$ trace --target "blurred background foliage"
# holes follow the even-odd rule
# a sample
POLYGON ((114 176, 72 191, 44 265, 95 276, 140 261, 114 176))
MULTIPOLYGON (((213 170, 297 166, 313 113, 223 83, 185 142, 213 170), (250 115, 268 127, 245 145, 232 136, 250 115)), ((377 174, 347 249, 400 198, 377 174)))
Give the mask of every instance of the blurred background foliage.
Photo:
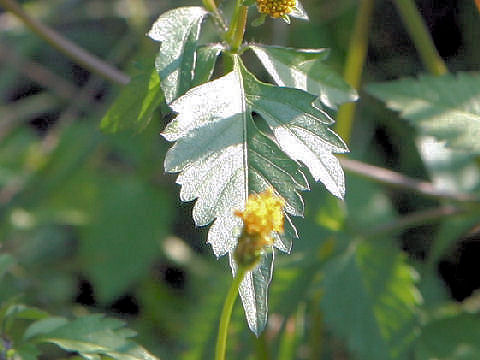
MULTIPOLYGON (((206 229, 195 229, 191 217, 192 204, 180 203, 174 175, 163 173, 163 159, 168 144, 158 135, 166 123, 159 110, 142 133, 127 131, 108 134, 99 130, 100 121, 121 87, 92 74, 48 45, 11 14, 0 10, 0 252, 13 255, 14 263, 0 284, 0 302, 15 300, 67 318, 97 312, 124 319, 138 332, 138 342, 162 359, 212 359, 219 314, 231 277, 226 257, 216 260, 206 242, 206 229)), ((427 199, 403 190, 392 190, 347 173, 346 203, 337 202, 317 183, 305 196, 305 218, 297 220, 300 237, 289 256, 279 254, 270 293, 270 320, 266 332, 257 340, 248 330, 241 307, 237 303, 229 339, 229 359, 348 359, 363 358, 376 343, 375 332, 389 333, 388 326, 403 326, 404 316, 381 327, 368 323, 368 315, 356 313, 354 302, 369 302, 368 294, 361 298, 363 272, 377 289, 383 289, 375 272, 385 272, 391 264, 378 263, 379 253, 402 264, 390 286, 397 287, 400 299, 407 288, 417 286, 423 298, 426 315, 435 305, 448 303, 451 315, 480 287, 478 273, 479 233, 470 231, 477 222, 477 215, 435 223, 418 223, 371 239, 359 241, 357 235, 439 203, 435 200, 427 199), (348 328, 358 324, 358 332, 371 335, 351 340, 348 328), (341 253, 343 266, 330 260, 341 253), (344 327, 324 325, 344 323, 344 327), (348 277, 358 272, 359 278, 348 277)), ((152 62, 159 46, 144 36, 155 19, 167 9, 199 2, 174 0, 33 0, 20 2, 27 12, 85 49, 130 74, 152 62)), ((362 91, 352 137, 350 157, 429 181, 436 173, 426 166, 416 145, 413 127, 362 91)), ((357 0, 303 0, 311 22, 293 21, 291 25, 269 19, 263 27, 247 29, 246 39, 264 43, 304 48, 331 47, 329 64, 341 73, 356 12, 357 0)), ((450 70, 478 70, 480 55, 480 17, 472 0, 417 1, 439 51, 450 70)), ((364 82, 391 80, 425 72, 391 1, 377 1, 371 26, 368 56, 364 74, 364 82)), ((462 314, 464 323, 441 318, 428 325, 422 336, 426 339, 415 351, 419 359, 429 359, 429 342, 442 341, 434 329, 470 326, 475 335, 480 331, 479 320, 474 313, 462 314)), ((47 347, 45 358, 68 356, 47 347)), ((419 336, 412 327, 402 339, 407 342, 419 336)), ((212 38, 211 25, 202 35, 205 42, 212 38)), ((227 14, 231 4, 226 0, 222 7, 227 14)), ((398 300, 414 305, 418 299, 398 300)), ((470 189, 478 189, 478 181, 472 182, 470 189)), ((253 57, 248 61, 259 71, 253 57)))

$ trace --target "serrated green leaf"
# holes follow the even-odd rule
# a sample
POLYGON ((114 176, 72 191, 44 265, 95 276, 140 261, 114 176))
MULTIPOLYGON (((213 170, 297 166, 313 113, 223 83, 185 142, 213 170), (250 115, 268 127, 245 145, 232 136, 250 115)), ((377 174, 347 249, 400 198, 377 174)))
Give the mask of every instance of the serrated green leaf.
POLYGON ((410 121, 420 130, 422 134, 434 136, 440 140, 446 141, 448 145, 454 148, 480 154, 480 103, 480 75, 476 73, 460 73, 456 75, 448 74, 440 77, 428 76, 422 76, 417 79, 409 78, 385 83, 371 84, 367 87, 367 91, 378 98, 384 101, 389 108, 399 112, 402 117, 410 121))
MULTIPOLYGON (((260 262, 255 269, 245 275, 245 277, 240 286, 239 292, 241 297, 247 321, 251 330, 258 336, 264 329, 267 323, 268 307, 268 288, 272 279, 273 269, 273 265, 274 251, 262 255, 260 262)), ((230 256, 230 262, 232 269, 236 269, 232 256, 230 256)))
POLYGON ((247 102, 255 112, 259 113, 267 122, 282 150, 293 159, 301 161, 307 166, 315 180, 322 182, 333 195, 343 199, 345 188, 343 171, 338 161, 332 153, 343 153, 348 152, 348 148, 340 137, 327 127, 334 120, 316 104, 314 104, 316 97, 299 89, 282 88, 259 82, 251 73, 244 69, 244 84, 247 102))
POLYGON ((461 313, 430 321, 422 330, 422 334, 417 343, 415 350, 415 359, 420 360, 476 360, 480 358, 480 344, 478 340, 480 336, 480 318, 479 314, 461 313))
MULTIPOLYGON (((216 256, 233 252, 242 224, 241 220, 233 215, 234 210, 244 208, 249 193, 257 193, 271 187, 286 200, 286 213, 298 216, 303 214, 303 202, 298 192, 307 188, 308 184, 297 163, 282 152, 276 142, 258 130, 252 117, 252 112, 262 115, 270 126, 284 151, 302 159, 315 173, 315 177, 325 182, 331 192, 343 196, 343 173, 336 159, 331 155, 332 151, 346 151, 345 144, 326 126, 333 121, 327 114, 312 104, 316 97, 301 90, 277 87, 261 83, 245 69, 238 56, 233 56, 234 70, 223 77, 190 90, 170 105, 177 116, 166 128, 162 135, 169 141, 176 142, 168 152, 165 161, 165 169, 170 172, 181 172, 176 182, 182 185, 180 197, 183 202, 197 200, 193 210, 193 218, 198 226, 209 225, 213 220, 208 239, 216 256), (301 141, 305 146, 300 150, 307 151, 310 157, 297 155, 301 141), (321 172, 320 163, 326 175, 321 172)), ((272 269, 272 260, 265 256, 261 266, 248 275, 242 284, 240 290, 250 327, 257 335, 266 323, 266 295, 272 269)), ((292 239, 297 236, 295 228, 287 217, 285 234, 276 235, 274 246, 289 253, 292 239)))
POLYGON ((197 40, 199 36, 202 18, 208 13, 205 9, 201 7, 190 6, 192 7, 181 7, 166 12, 157 19, 148 33, 148 36, 154 40, 161 42, 160 51, 155 62, 155 66, 160 76, 161 81, 160 85, 164 93, 167 105, 191 88, 194 75, 194 70, 196 58, 196 50, 197 40))
POLYGON ((405 352, 417 335, 416 325, 416 309, 420 301, 420 297, 415 285, 416 276, 413 270, 405 264, 405 259, 389 244, 361 242, 354 242, 345 253, 329 262, 325 267, 324 294, 321 304, 327 325, 338 335, 345 339, 350 349, 358 355, 358 359, 378 360, 401 359, 405 358, 405 352))
POLYGON ((343 103, 347 102, 356 101, 358 97, 355 91, 331 68, 322 62, 327 58, 329 53, 328 49, 299 49, 260 45, 255 44, 248 47, 254 52, 273 79, 280 86, 284 86, 301 89, 318 96, 320 101, 326 106, 335 109, 343 103))
POLYGON ((132 78, 129 84, 124 87, 114 103, 109 109, 107 113, 101 120, 101 129, 107 132, 115 132, 128 129, 132 129, 136 132, 140 132, 149 124, 154 112, 163 102, 163 95, 160 86, 160 79, 156 70, 151 71, 145 71, 132 78))
POLYGON ((85 359, 97 359, 101 355, 110 357, 121 360, 154 360, 156 358, 141 347, 128 339, 136 335, 134 331, 124 328, 124 324, 121 320, 105 318, 101 315, 96 314, 81 317, 71 321, 61 318, 52 318, 38 321, 31 325, 25 332, 25 339, 35 343, 53 343, 68 351, 75 351, 81 354, 85 359))

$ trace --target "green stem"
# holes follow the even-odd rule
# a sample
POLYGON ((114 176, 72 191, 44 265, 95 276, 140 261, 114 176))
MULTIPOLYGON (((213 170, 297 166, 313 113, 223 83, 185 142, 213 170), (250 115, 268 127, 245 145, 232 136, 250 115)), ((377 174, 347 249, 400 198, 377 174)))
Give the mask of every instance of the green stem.
MULTIPOLYGON (((359 89, 361 80, 363 68, 367 52, 368 42, 368 34, 371 17, 373 10, 374 0, 361 0, 357 13, 354 27, 350 42, 344 73, 344 80, 348 83, 355 89, 359 89)), ((348 143, 350 139, 355 111, 355 103, 348 103, 341 106, 338 112, 336 129, 339 135, 348 143)))
POLYGON ((232 52, 236 53, 242 42, 246 24, 248 8, 242 5, 243 0, 237 0, 233 13, 229 28, 226 34, 225 38, 231 48, 232 52))
POLYGON ((202 0, 203 4, 206 9, 213 14, 215 20, 219 26, 223 31, 227 31, 227 27, 221 14, 216 5, 215 0, 202 0))
POLYGON ((77 63, 81 65, 90 71, 99 75, 117 84, 126 84, 130 81, 129 77, 120 71, 81 48, 50 28, 31 17, 24 11, 16 1, 12 0, 0 0, 0 5, 17 16, 34 32, 52 46, 65 55, 77 63))
POLYGON ((268 345, 266 338, 265 333, 262 333, 257 339, 254 335, 255 341, 255 351, 256 355, 255 359, 258 360, 271 360, 271 357, 269 352, 268 345))
POLYGON ((248 12, 248 7, 244 6, 241 6, 239 13, 238 23, 236 29, 235 33, 234 33, 231 45, 232 51, 237 52, 243 41, 246 24, 248 12))
POLYGON ((413 41, 421 59, 428 71, 434 75, 440 75, 444 74, 448 71, 444 62, 438 53, 425 23, 422 18, 413 0, 395 0, 394 2, 397 8, 410 36, 413 41))
POLYGON ((235 276, 233 280, 230 288, 225 300, 221 315, 217 340, 216 347, 215 356, 215 360, 225 360, 227 332, 231 317, 233 306, 238 295, 239 287, 246 273, 245 269, 243 267, 239 267, 235 276))

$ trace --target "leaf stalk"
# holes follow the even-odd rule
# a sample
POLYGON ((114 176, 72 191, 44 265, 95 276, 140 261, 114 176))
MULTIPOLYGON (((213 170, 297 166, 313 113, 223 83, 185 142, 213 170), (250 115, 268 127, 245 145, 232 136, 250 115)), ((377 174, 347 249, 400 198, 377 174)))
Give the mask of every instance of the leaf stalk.
POLYGON ((237 0, 230 24, 230 26, 226 34, 225 39, 230 46, 233 53, 237 53, 240 46, 242 44, 245 30, 248 11, 248 7, 242 5, 244 0, 237 0))
POLYGON ((220 319, 219 328, 217 339, 215 355, 215 360, 225 360, 226 348, 227 332, 231 317, 233 306, 238 295, 239 287, 247 271, 244 267, 240 266, 239 267, 230 287, 225 300, 220 319))

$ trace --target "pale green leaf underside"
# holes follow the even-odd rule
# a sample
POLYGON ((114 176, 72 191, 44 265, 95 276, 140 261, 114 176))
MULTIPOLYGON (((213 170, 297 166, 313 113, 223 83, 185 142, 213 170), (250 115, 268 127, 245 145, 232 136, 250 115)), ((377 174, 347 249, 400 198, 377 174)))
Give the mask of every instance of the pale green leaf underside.
POLYGON ((118 320, 105 318, 101 315, 88 315, 71 321, 61 318, 50 318, 33 323, 25 332, 25 338, 32 342, 39 343, 52 343, 68 351, 74 351, 79 353, 83 357, 87 359, 99 359, 103 356, 107 356, 119 360, 155 360, 156 358, 140 346, 128 339, 136 334, 132 331, 123 327, 124 323, 118 320))
POLYGON ((402 117, 411 121, 425 135, 434 136, 440 140, 445 140, 452 148, 469 151, 478 154, 480 153, 480 75, 476 73, 459 73, 456 75, 448 74, 440 77, 422 76, 417 79, 408 78, 386 83, 370 84, 367 89, 371 94, 384 101, 390 109, 400 112, 402 117))
POLYGON ((336 72, 323 62, 327 58, 329 51, 326 49, 301 49, 287 48, 254 44, 249 47, 256 55, 275 82, 278 86, 283 86, 301 89, 318 96, 320 101, 326 106, 335 109, 343 103, 347 102, 356 101, 358 97, 356 93, 336 72))
MULTIPOLYGON (((182 201, 197 200, 193 210, 193 217, 198 227, 213 223, 209 231, 208 240, 217 256, 233 252, 242 224, 241 220, 233 215, 234 209, 243 210, 249 193, 258 193, 271 186, 286 200, 286 212, 293 215, 303 215, 303 201, 298 192, 309 188, 296 160, 304 161, 316 178, 324 182, 331 192, 341 197, 344 191, 343 173, 338 162, 331 153, 346 151, 345 143, 326 127, 333 122, 326 113, 312 104, 316 97, 301 90, 275 87, 260 82, 244 68, 239 57, 234 56, 234 70, 225 76, 192 89, 171 104, 171 108, 178 115, 166 128, 162 135, 168 140, 176 142, 168 152, 165 161, 165 169, 170 172, 180 172, 177 181, 181 186, 180 197, 182 201), (260 132, 257 128, 252 117, 252 112, 259 114, 267 121, 278 143, 260 132)), ((265 255, 261 265, 246 277, 240 290, 250 327, 257 335, 266 324, 266 294, 272 271, 272 255, 265 255)), ((287 216, 285 235, 276 235, 275 247, 286 252, 290 251, 292 238, 296 237, 295 229, 287 216)))
POLYGON ((405 259, 389 244, 359 242, 353 244, 344 254, 332 260, 326 266, 325 271, 324 294, 321 305, 324 313, 326 323, 340 336, 346 339, 350 349, 358 355, 358 359, 378 360, 401 359, 405 358, 405 351, 416 337, 416 309, 420 301, 420 296, 415 286, 416 276, 412 269, 405 263, 405 259))
POLYGON ((155 65, 161 79, 161 87, 164 93, 167 105, 191 88, 195 70, 197 40, 199 36, 201 22, 203 18, 207 13, 205 9, 201 7, 190 6, 192 7, 181 7, 166 12, 159 17, 147 35, 154 40, 161 42, 160 52, 156 59, 155 65))

